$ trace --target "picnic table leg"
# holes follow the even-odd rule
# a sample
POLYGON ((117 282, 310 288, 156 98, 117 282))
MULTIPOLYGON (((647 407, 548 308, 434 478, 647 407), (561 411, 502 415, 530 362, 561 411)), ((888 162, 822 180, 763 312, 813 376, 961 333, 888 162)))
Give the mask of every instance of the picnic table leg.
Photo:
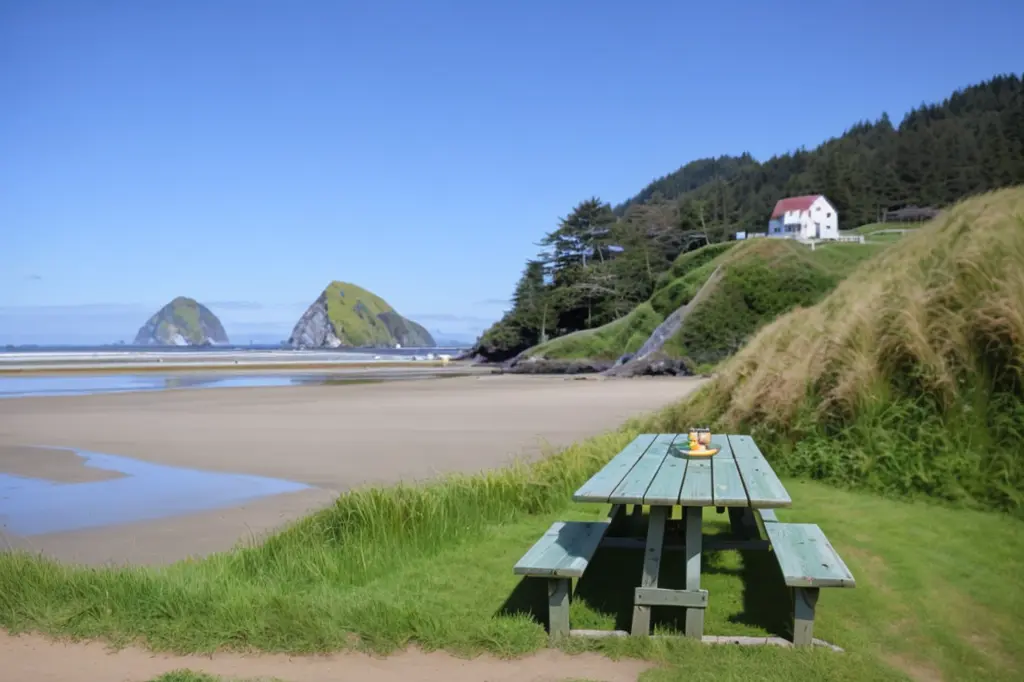
MULTIPOLYGON (((661 559, 665 525, 670 507, 658 506, 652 506, 647 534, 643 572, 641 587, 657 587, 661 559)), ((650 635, 650 606, 644 605, 634 605, 631 635, 650 635)))
POLYGON ((633 504, 630 519, 630 534, 638 533, 643 524, 643 505, 633 504))
POLYGON ((548 585, 549 622, 549 635, 553 637, 568 636, 570 631, 569 619, 570 611, 570 601, 571 579, 560 578, 546 581, 548 585))
POLYGON ((793 642, 795 646, 806 646, 812 644, 815 607, 819 596, 819 588, 794 588, 794 637, 793 642))
POLYGON ((735 535, 746 539, 759 538, 760 536, 755 518, 751 507, 729 507, 728 512, 731 532, 735 535))
MULTIPOLYGON (((702 541, 702 507, 684 507, 685 527, 685 581, 686 591, 700 591, 700 582, 702 541)), ((703 637, 704 614, 704 608, 687 608, 685 619, 685 636, 699 639, 703 637)))

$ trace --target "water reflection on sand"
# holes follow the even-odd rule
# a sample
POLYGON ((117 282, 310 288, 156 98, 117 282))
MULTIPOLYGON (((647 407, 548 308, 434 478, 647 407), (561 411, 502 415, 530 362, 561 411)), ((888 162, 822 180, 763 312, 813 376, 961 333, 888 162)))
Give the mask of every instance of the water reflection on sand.
POLYGON ((459 376, 455 374, 440 375, 426 371, 392 372, 376 374, 304 373, 225 374, 207 373, 165 374, 132 374, 118 373, 94 375, 12 376, 0 376, 0 398, 60 396, 202 388, 231 388, 312 385, 342 385, 392 379, 428 378, 432 376, 459 376))
MULTIPOLYGON (((118 456, 75 449, 84 466, 123 474, 110 478, 67 483, 40 478, 0 473, 0 522, 4 531, 22 536, 69 531, 156 519, 231 506, 258 498, 309 489, 306 484, 260 476, 214 472, 162 465, 118 456)), ((43 458, 61 453, 60 449, 38 448, 34 456, 43 458)))

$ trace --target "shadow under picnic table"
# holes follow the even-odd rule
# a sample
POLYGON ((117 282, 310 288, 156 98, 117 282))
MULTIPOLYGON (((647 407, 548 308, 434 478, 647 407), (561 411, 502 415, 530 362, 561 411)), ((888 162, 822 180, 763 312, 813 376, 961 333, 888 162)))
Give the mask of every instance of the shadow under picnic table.
MULTIPOLYGON (((702 557, 702 575, 726 574, 738 577, 742 584, 741 610, 728 616, 728 622, 757 627, 777 636, 791 637, 792 607, 787 589, 773 557, 767 551, 739 551, 740 562, 726 561, 724 556, 737 551, 706 550, 702 557)), ((597 550, 583 577, 576 582, 572 601, 584 601, 591 610, 612 619, 614 629, 629 631, 632 625, 634 590, 641 582, 644 550, 602 547, 597 550)), ((546 580, 523 577, 495 615, 527 614, 538 623, 549 627, 546 580)), ((682 551, 663 552, 658 586, 673 589, 685 589, 685 557, 682 551)), ((685 608, 652 607, 652 627, 682 632, 685 628, 685 608)), ((614 525, 607 536, 621 536, 627 534, 630 524, 614 525)), ((722 530, 722 524, 709 520, 704 531, 722 530)), ((667 537, 666 544, 679 543, 679 538, 667 537)), ((710 594, 710 608, 714 609, 714 594, 710 594)), ((730 634, 726 632, 707 632, 704 634, 730 634)))

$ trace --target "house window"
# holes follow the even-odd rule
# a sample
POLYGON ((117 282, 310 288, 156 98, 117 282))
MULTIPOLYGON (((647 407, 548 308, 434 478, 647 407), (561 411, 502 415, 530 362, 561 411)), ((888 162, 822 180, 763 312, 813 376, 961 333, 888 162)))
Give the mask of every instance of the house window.
POLYGON ((832 215, 832 213, 831 212, 827 212, 826 217, 831 217, 832 215))
POLYGON ((817 207, 815 207, 816 212, 821 210, 821 207, 819 206, 817 207))

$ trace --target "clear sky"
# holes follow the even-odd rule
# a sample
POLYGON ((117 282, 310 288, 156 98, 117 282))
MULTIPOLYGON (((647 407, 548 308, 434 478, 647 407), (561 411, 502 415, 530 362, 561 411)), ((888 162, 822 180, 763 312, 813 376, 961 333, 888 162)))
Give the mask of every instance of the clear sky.
POLYGON ((748 151, 758 158, 818 143, 886 110, 896 122, 907 109, 993 75, 1024 70, 1024 3, 1012 0, 776 1, 522 1, 164 0, 0 0, 0 343, 129 341, 146 317, 177 294, 197 297, 221 316, 234 340, 285 338, 298 316, 332 278, 354 282, 382 296, 402 313, 445 335, 477 333, 500 314, 534 243, 579 201, 594 194, 615 204, 693 158, 748 151))

